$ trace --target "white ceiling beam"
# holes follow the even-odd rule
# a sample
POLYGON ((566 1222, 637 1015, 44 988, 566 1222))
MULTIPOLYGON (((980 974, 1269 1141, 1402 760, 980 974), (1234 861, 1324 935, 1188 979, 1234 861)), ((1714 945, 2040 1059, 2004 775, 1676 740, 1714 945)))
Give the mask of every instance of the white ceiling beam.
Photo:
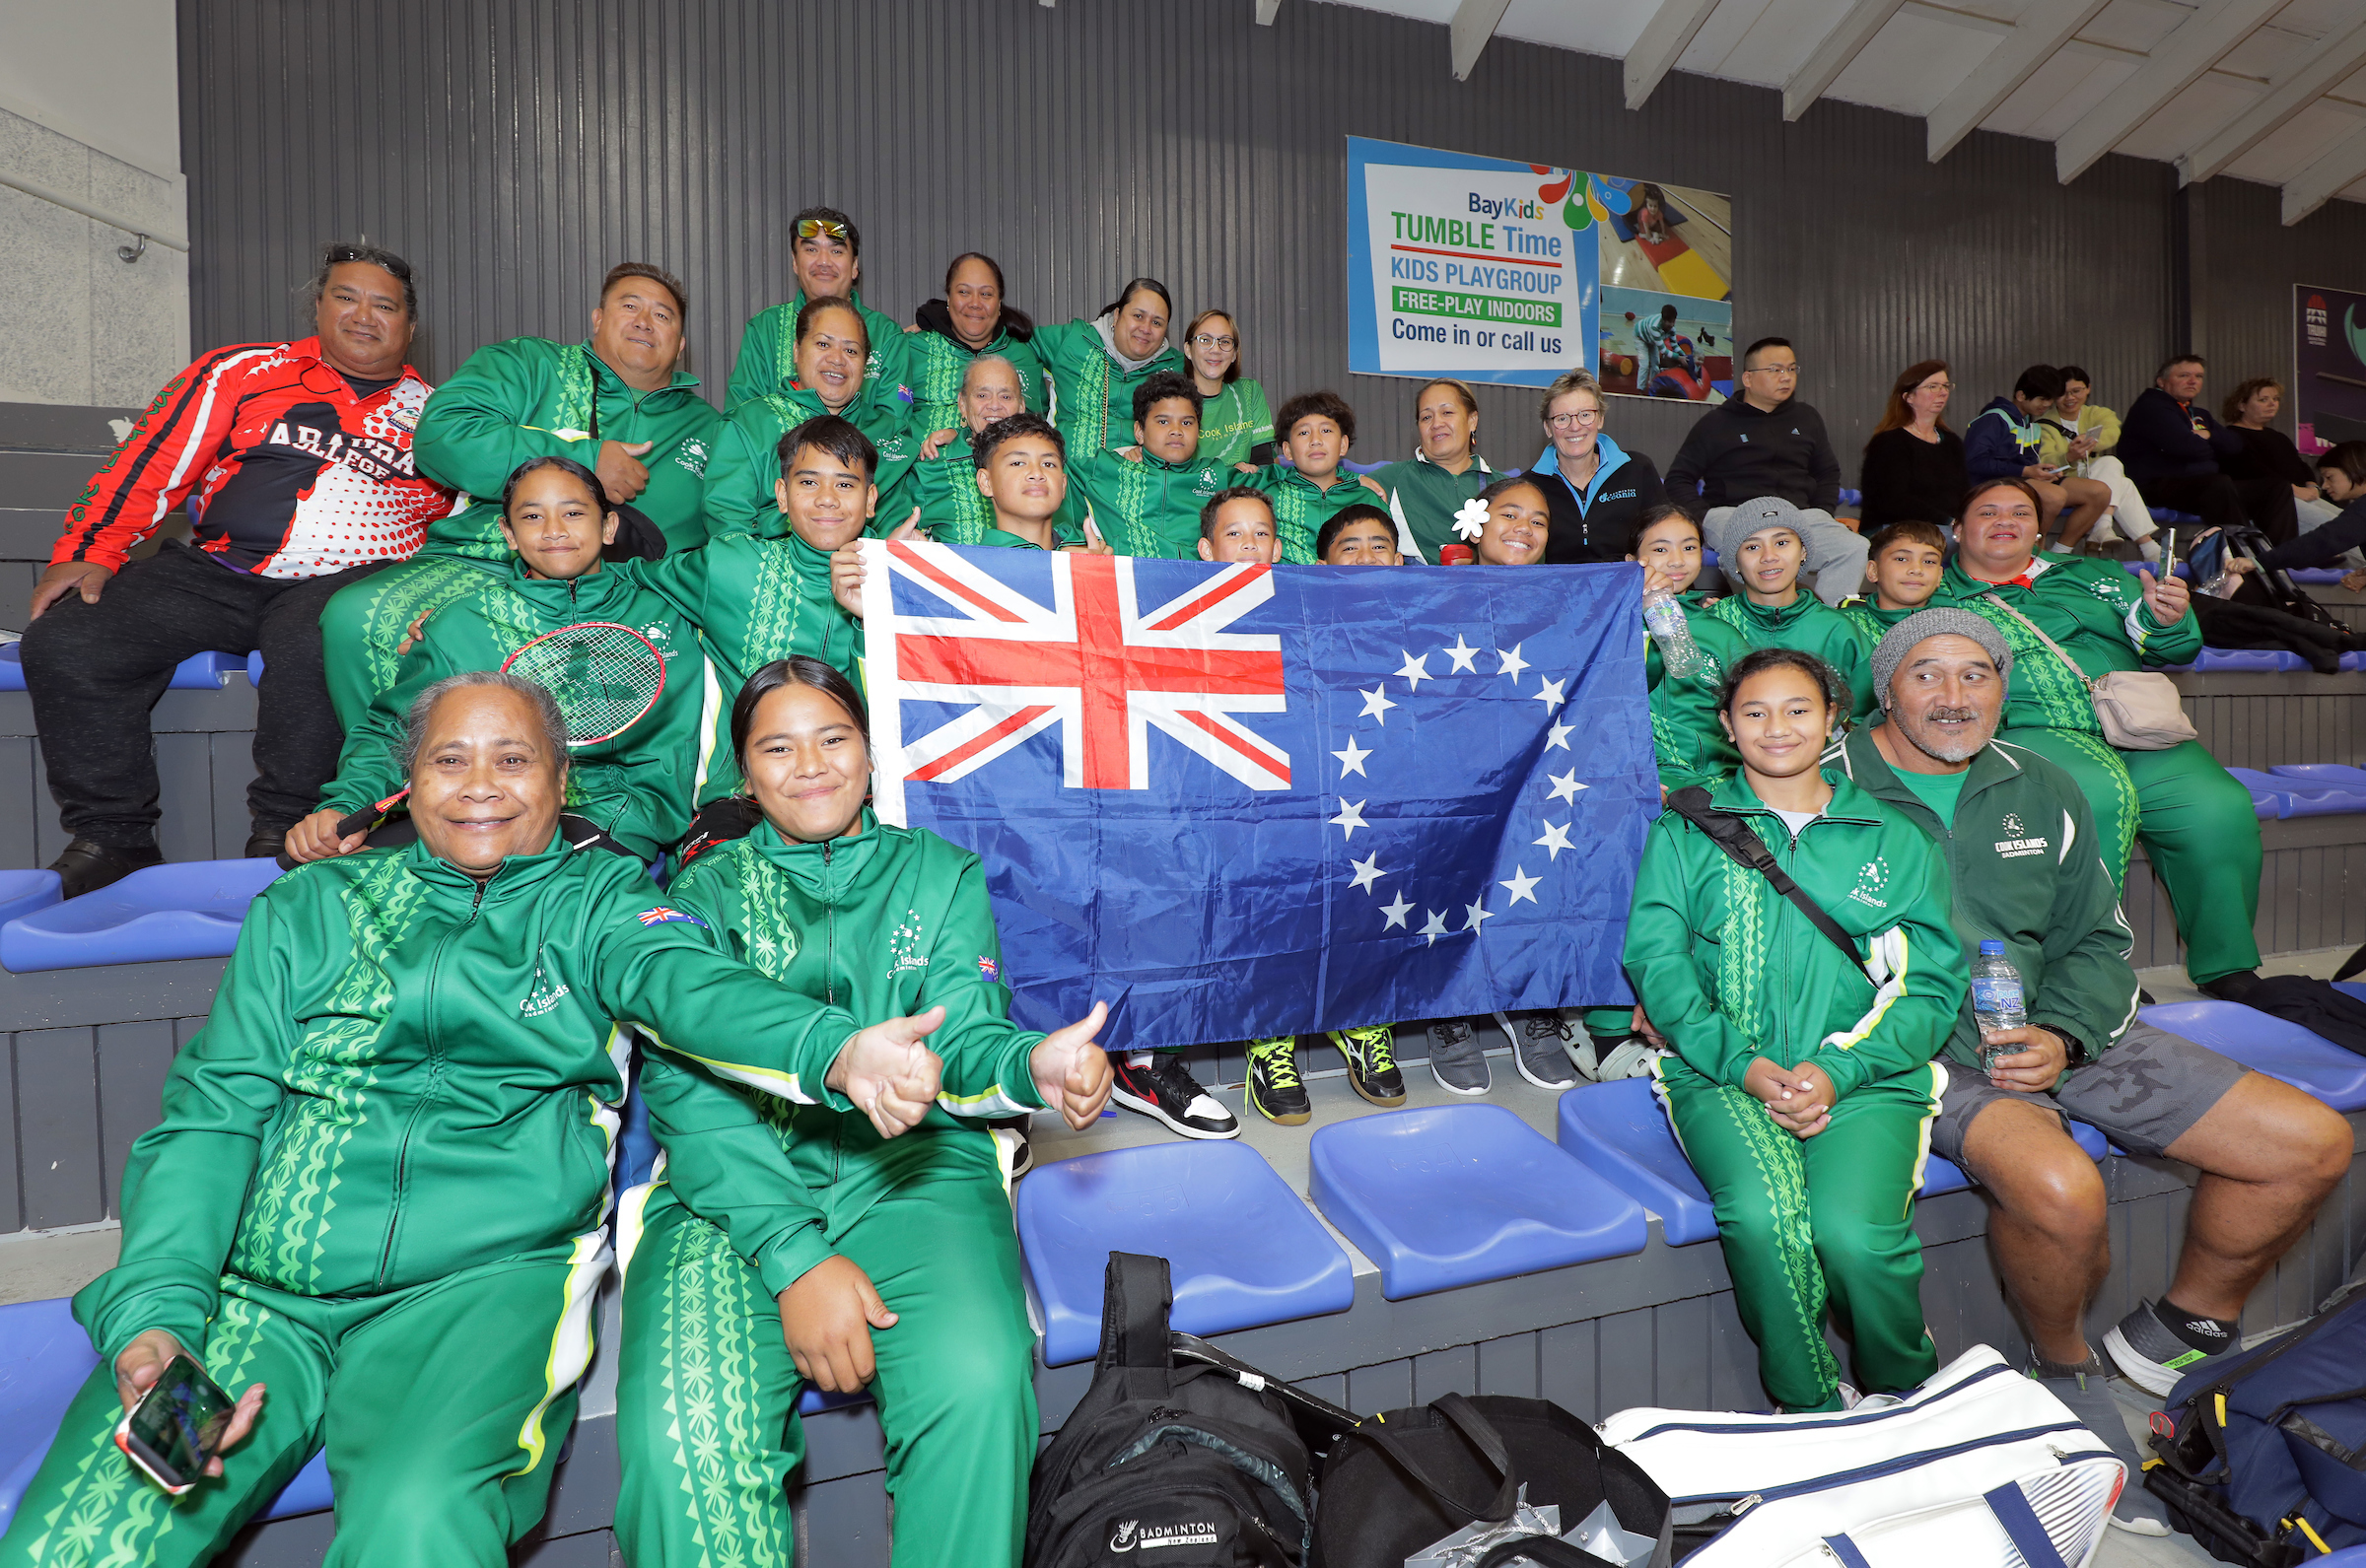
POLYGON ((1453 77, 1459 81, 1467 81, 1508 7, 1509 0, 1462 0, 1449 24, 1453 77))
POLYGON ((1630 110, 1639 109, 1690 45, 1720 0, 1661 0, 1625 57, 1624 78, 1626 104, 1630 110))
POLYGON ((2152 49, 2143 65, 2067 129, 2055 142, 2057 179, 2065 185, 2078 177, 2203 74, 2252 32, 2281 10, 2289 0, 2212 0, 2198 7, 2152 49))
POLYGON ((2366 20, 2361 20, 2344 34, 2336 33, 2310 44, 2299 63, 2272 82, 2262 98, 2216 126, 2177 161, 2181 184, 2209 179, 2283 126, 2366 62, 2366 20))
POLYGON ((1998 109, 2041 67, 2073 38, 2078 30, 2102 10, 2109 0, 2059 0, 2035 7, 1926 116, 1927 159, 1938 163, 1965 137, 1998 109))
MULTIPOLYGON (((1254 0, 1255 10, 1255 21, 1257 25, 1270 27, 1275 25, 1281 0, 1254 0)), ((1051 1, 1045 0, 1047 4, 1051 1)))
POLYGON ((2342 189, 2366 176, 2366 129, 2354 132, 2292 176, 2282 185, 2281 220, 2286 228, 2301 222, 2342 189))
POLYGON ((1786 122, 1798 120, 1900 10, 1906 0, 1856 0, 1846 15, 1820 39, 1800 68, 1785 82, 1783 93, 1783 116, 1786 122))

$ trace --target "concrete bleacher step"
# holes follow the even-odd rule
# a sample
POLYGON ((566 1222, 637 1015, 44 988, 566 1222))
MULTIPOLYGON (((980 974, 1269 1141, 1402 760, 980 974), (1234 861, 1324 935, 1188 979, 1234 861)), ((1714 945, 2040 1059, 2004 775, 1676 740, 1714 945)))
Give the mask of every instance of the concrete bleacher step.
POLYGON ((1649 1241, 1644 1210, 1499 1105, 1462 1105, 1396 1111, 1324 1126, 1310 1140, 1310 1197, 1326 1218, 1379 1267, 1383 1298, 1390 1300, 1641 1252, 1649 1241))
POLYGON ((230 955, 251 899, 280 874, 275 859, 260 857, 168 863, 144 868, 104 889, 33 911, 0 923, 0 968, 15 973, 230 955))
POLYGON ((1027 1273, 1042 1311, 1046 1366, 1087 1360, 1098 1350, 1106 1255, 1114 1249, 1167 1257, 1173 1277, 1173 1327, 1203 1336, 1348 1310, 1355 1303, 1351 1261, 1298 1196, 1254 1150, 1230 1141, 1177 1141, 1077 1156, 1039 1167, 1017 1185, 1016 1219, 1027 1273))

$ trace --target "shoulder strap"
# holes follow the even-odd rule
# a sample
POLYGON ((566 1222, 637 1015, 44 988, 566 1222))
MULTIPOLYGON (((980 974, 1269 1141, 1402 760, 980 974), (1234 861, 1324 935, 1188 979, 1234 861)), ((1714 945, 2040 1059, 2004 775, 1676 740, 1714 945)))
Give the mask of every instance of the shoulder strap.
POLYGON ((2012 616, 2063 662, 2083 685, 2092 688, 2093 682, 2062 648, 2048 636, 2033 620, 2005 601, 1991 590, 1982 595, 1984 600, 2012 616))
POLYGON ((1171 1383, 1168 1317, 1172 1300, 1169 1263, 1165 1258, 1111 1251, 1106 1266, 1101 1340, 1097 1361, 1098 1369, 1124 1368, 1134 1375, 1135 1397, 1159 1397, 1171 1383))
POLYGON ((1779 866, 1754 829, 1742 817, 1711 807, 1706 789, 1697 785, 1674 791, 1667 797, 1666 806, 1697 827, 1729 857, 1765 876, 1775 892, 1796 907, 1824 936, 1844 953, 1852 966, 1864 968, 1852 937, 1779 866))

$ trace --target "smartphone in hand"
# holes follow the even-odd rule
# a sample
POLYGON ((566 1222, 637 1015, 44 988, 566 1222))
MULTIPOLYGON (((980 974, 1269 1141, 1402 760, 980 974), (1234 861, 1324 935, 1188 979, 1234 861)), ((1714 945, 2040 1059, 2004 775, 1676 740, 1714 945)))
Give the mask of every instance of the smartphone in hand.
POLYGON ((157 1381, 124 1417, 115 1433, 115 1443, 136 1467, 170 1495, 182 1495, 203 1477, 208 1463, 218 1455, 220 1441, 235 1409, 235 1402, 190 1356, 174 1356, 157 1381))

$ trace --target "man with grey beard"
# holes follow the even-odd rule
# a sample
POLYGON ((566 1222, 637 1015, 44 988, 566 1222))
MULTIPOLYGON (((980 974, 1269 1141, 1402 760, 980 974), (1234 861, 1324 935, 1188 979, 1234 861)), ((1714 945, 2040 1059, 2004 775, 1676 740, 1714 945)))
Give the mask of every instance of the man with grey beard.
MULTIPOLYGON (((2353 1141, 2344 1119, 2311 1097, 2135 1018, 2140 998, 2124 924, 2088 803, 2067 772, 2030 750, 1995 740, 2012 653, 1990 623, 1964 610, 1932 609, 1912 615, 1887 631, 1871 657, 1873 684, 1887 721, 1853 732, 1823 759, 1929 833, 1949 860, 1955 922, 1967 957, 1998 942, 2022 980, 2027 1025, 1982 1035, 1969 998, 1942 1056, 1949 1079, 1929 1146, 1978 1180, 1992 1204, 1988 1233, 2001 1276, 2033 1341, 2031 1371, 2139 1470, 2106 1382, 2115 1370, 2157 1398, 2206 1356, 2234 1348, 2244 1300, 2346 1173, 2353 1141), (2122 1148, 2198 1167, 2183 1255, 2166 1295, 2140 1306, 2103 1335, 2108 1361, 2086 1340, 2084 1315, 2109 1266, 2106 1190, 2096 1166, 2068 1136, 2066 1117, 2092 1125, 2122 1148)), ((2159 1504, 2134 1485, 2121 1499, 2122 1515, 2159 1520, 2159 1504)))

